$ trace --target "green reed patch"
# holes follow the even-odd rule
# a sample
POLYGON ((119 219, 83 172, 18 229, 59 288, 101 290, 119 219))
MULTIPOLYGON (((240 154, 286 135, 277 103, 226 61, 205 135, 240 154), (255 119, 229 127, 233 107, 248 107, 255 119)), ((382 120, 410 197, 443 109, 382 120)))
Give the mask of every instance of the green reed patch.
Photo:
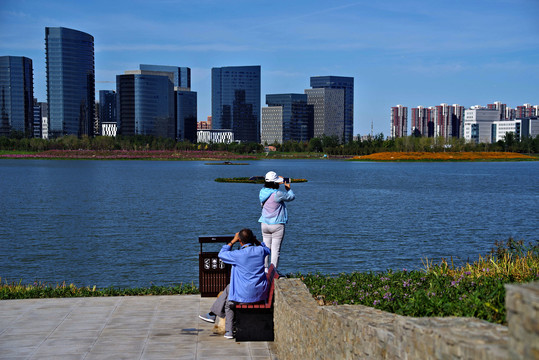
POLYGON ((42 283, 36 283, 29 285, 0 283, 0 300, 15 299, 46 298, 81 297, 129 296, 166 295, 172 295, 199 294, 199 289, 193 284, 182 284, 170 286, 159 286, 153 285, 147 288, 121 288, 111 287, 98 289, 95 287, 77 287, 73 284, 67 285, 65 283, 61 284, 53 285, 42 283))
POLYGON ((301 278, 320 305, 360 304, 400 315, 418 317, 439 317, 450 316, 473 317, 501 324, 506 324, 505 295, 505 283, 522 283, 539 280, 539 257, 537 251, 539 243, 526 248, 522 242, 518 243, 510 239, 506 246, 500 243, 497 250, 473 263, 460 267, 450 266, 446 260, 442 260, 440 264, 433 264, 427 261, 424 269, 419 271, 388 271, 384 273, 356 273, 332 275, 312 274, 305 275, 299 274, 291 275, 301 278))

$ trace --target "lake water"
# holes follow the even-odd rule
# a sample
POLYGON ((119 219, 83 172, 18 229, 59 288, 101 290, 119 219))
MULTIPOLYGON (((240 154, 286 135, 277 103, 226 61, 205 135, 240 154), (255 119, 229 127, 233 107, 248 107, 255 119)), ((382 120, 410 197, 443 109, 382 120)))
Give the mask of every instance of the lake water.
POLYGON ((307 183, 292 184, 297 199, 288 205, 290 221, 287 227, 280 262, 280 272, 317 272, 327 273, 412 269, 422 268, 422 259, 453 258, 456 263, 475 259, 488 253, 496 241, 506 241, 509 237, 530 241, 539 239, 539 162, 383 163, 318 160, 273 160, 253 161, 244 166, 209 166, 202 162, 162 161, 104 161, 0 160, 0 276, 3 281, 71 283, 81 286, 113 286, 128 287, 198 282, 198 235, 232 234, 243 227, 251 227, 260 239, 258 191, 261 185, 216 183, 214 178, 262 175, 271 169, 284 176, 309 179, 307 183))

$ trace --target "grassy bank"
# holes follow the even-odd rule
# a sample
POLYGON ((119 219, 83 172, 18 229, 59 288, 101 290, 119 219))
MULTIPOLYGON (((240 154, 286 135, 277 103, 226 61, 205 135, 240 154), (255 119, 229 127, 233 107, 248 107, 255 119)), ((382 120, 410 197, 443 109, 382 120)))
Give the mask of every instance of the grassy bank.
MULTIPOLYGON (((447 260, 443 260, 436 264, 426 259, 422 270, 409 271, 405 269, 397 271, 340 274, 334 275, 312 274, 292 274, 288 277, 300 277, 320 305, 359 304, 406 316, 421 317, 439 317, 454 316, 473 317, 500 324, 506 324, 505 295, 504 284, 515 283, 522 283, 539 280, 539 240, 527 245, 522 242, 510 239, 505 243, 497 243, 495 249, 489 254, 472 263, 457 267, 447 260)), ((2 283, 0 278, 0 300, 41 298, 166 295, 199 294, 199 289, 193 284, 182 284, 174 286, 152 286, 148 288, 138 288, 124 289, 111 287, 101 289, 62 284, 55 285, 36 283, 28 285, 2 283)))
POLYGON ((251 155, 241 155, 226 151, 188 150, 184 151, 178 150, 46 150, 48 151, 34 152, 4 151, 0 154, 0 158, 29 159, 50 159, 73 160, 192 160, 213 161, 236 160, 256 160, 258 157, 251 155))
POLYGON ((112 287, 99 289, 95 287, 77 287, 72 284, 66 285, 66 283, 53 285, 44 283, 37 283, 26 285, 19 283, 2 283, 0 278, 0 300, 17 299, 47 298, 84 297, 128 296, 170 295, 200 294, 198 288, 193 284, 181 284, 173 286, 153 286, 146 288, 124 288, 126 289, 112 287))
POLYGON ((428 260, 424 262, 424 268, 420 271, 388 271, 384 273, 357 273, 333 275, 311 274, 305 275, 297 274, 292 276, 301 277, 315 299, 322 305, 359 304, 402 315, 417 317, 435 317, 454 316, 473 317, 501 324, 506 324, 505 297, 505 283, 522 283, 539 280, 539 241, 528 245, 510 239, 506 244, 498 243, 496 249, 490 254, 471 264, 467 264, 461 267, 456 267, 446 260, 434 264, 428 260))
POLYGON ((280 152, 241 154, 228 151, 198 150, 50 150, 31 152, 33 151, 0 150, 0 158, 23 159, 66 159, 117 160, 192 160, 215 161, 249 160, 268 159, 346 159, 360 161, 386 161, 390 162, 399 161, 521 161, 539 161, 539 156, 508 152, 381 152, 368 155, 328 155, 316 152, 280 152))

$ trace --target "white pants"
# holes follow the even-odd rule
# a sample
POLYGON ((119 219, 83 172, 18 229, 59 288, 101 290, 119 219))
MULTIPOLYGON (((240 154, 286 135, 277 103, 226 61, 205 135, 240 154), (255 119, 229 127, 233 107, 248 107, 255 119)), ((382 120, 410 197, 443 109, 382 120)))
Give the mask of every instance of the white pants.
POLYGON ((285 233, 285 224, 281 224, 269 225, 261 222, 261 229, 263 237, 263 241, 266 246, 270 249, 271 255, 266 256, 265 263, 265 267, 268 268, 272 263, 276 269, 277 268, 280 254, 280 250, 281 246, 285 233), (271 261, 269 261, 271 257, 271 261))

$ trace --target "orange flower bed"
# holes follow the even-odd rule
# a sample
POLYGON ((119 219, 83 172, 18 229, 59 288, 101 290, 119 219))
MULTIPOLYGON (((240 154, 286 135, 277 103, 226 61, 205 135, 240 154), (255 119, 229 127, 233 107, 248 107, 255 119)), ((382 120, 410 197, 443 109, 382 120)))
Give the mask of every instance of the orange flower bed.
POLYGON ((434 153, 428 152, 382 152, 363 156, 354 156, 353 159, 358 160, 385 161, 419 161, 423 160, 428 161, 469 161, 492 160, 535 160, 535 158, 527 155, 509 152, 438 152, 434 153))

